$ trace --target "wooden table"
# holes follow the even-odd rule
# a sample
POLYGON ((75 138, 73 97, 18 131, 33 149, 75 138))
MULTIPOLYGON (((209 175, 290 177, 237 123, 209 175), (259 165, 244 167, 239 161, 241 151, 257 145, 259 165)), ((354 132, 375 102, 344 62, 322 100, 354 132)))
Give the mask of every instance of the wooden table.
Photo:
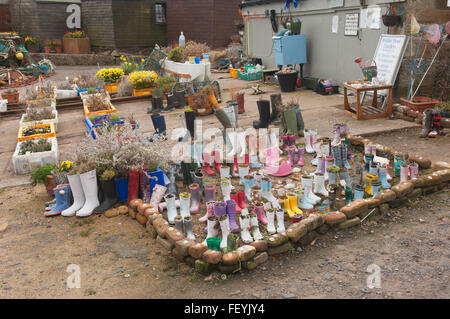
POLYGON ((344 107, 346 112, 358 120, 365 119, 372 119, 379 118, 388 117, 392 115, 392 108, 393 86, 391 85, 367 86, 355 87, 349 84, 344 84, 344 107), (378 90, 385 90, 389 90, 386 110, 378 107, 377 94, 378 90), (371 106, 361 106, 361 93, 369 91, 373 91, 373 100, 371 106), (355 91, 357 100, 356 108, 349 105, 348 98, 347 90, 355 91))

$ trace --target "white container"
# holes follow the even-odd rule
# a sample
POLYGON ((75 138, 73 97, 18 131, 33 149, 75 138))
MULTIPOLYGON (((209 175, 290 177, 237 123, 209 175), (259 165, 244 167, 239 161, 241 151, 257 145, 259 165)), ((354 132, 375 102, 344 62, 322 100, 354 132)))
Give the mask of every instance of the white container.
POLYGON ((49 164, 58 165, 59 153, 57 141, 56 137, 48 138, 47 141, 51 142, 52 146, 51 150, 46 152, 33 153, 29 153, 24 155, 19 155, 20 147, 23 142, 18 142, 14 153, 12 158, 15 174, 26 174, 30 173, 35 169, 43 166, 49 164))
MULTIPOLYGON (((52 107, 54 111, 55 110, 56 112, 56 99, 51 99, 51 101, 50 105, 46 106, 48 107, 52 107)), ((30 108, 28 107, 25 109, 27 110, 30 108)))
POLYGON ((0 99, 0 112, 6 112, 7 110, 7 106, 8 100, 0 99))
POLYGON ((51 112, 56 116, 54 117, 56 118, 52 119, 37 121, 30 121, 26 122, 24 121, 25 117, 26 114, 23 114, 20 121, 20 127, 25 126, 53 123, 54 124, 55 132, 57 132, 58 128, 58 111, 54 110, 51 112))
POLYGON ((59 99, 74 98, 78 97, 78 91, 76 90, 65 90, 57 89, 55 90, 56 98, 59 99))

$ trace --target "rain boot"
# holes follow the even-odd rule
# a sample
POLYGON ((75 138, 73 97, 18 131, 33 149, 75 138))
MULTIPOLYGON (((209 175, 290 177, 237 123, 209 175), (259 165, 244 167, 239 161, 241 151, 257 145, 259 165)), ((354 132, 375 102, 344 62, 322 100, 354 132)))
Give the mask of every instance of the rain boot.
POLYGON ((214 201, 208 201, 210 202, 206 202, 206 213, 203 217, 199 218, 199 222, 206 222, 209 216, 214 216, 214 209, 216 202, 214 201))
POLYGON ((68 208, 62 211, 60 215, 67 217, 75 216, 76 212, 77 211, 81 209, 84 205, 86 199, 84 193, 83 188, 81 183, 80 174, 75 174, 77 175, 68 175, 68 178, 73 197, 74 200, 72 205, 68 208))
POLYGON ((194 140, 195 136, 195 113, 191 111, 192 112, 185 111, 184 114, 185 118, 186 126, 191 138, 191 140, 194 140))
POLYGON ((228 216, 223 216, 219 218, 219 222, 222 235, 222 238, 220 244, 220 249, 222 250, 227 248, 228 246, 228 236, 230 233, 230 222, 228 216))
POLYGON ((257 215, 255 213, 251 213, 249 214, 250 218, 250 224, 252 235, 252 236, 256 242, 257 241, 264 239, 260 231, 259 226, 257 215))
POLYGON ((434 109, 432 115, 432 126, 431 130, 428 135, 428 137, 434 137, 440 134, 441 123, 441 119, 442 117, 440 109, 434 109))
POLYGON ((348 205, 352 202, 353 198, 352 189, 350 187, 346 187, 345 190, 345 197, 346 205, 348 205))
POLYGON ((340 168, 344 167, 342 156, 342 154, 340 151, 340 147, 339 145, 337 146, 332 146, 331 150, 333 155, 334 160, 334 164, 333 165, 338 167, 340 168))
POLYGON ((99 179, 100 184, 104 195, 103 200, 100 205, 94 210, 100 212, 105 211, 111 208, 117 203, 118 203, 118 200, 115 187, 115 183, 114 178, 110 178, 112 179, 104 181, 106 180, 99 179))
POLYGON ((379 178, 382 184, 382 187, 386 189, 390 189, 391 187, 387 180, 387 167, 382 165, 379 167, 378 174, 379 178))
POLYGON ((417 179, 419 176, 419 167, 417 163, 412 163, 408 166, 409 174, 411 179, 417 179))
POLYGON ((313 184, 313 180, 312 177, 308 176, 302 176, 301 181, 302 179, 302 185, 304 189, 304 195, 307 201, 313 205, 317 204, 321 199, 321 198, 315 195, 312 191, 313 184))
POLYGON ((222 165, 220 168, 220 175, 221 179, 226 178, 230 178, 230 167, 226 165, 222 165))
POLYGON ((239 227, 236 222, 236 211, 237 213, 236 206, 236 202, 233 200, 230 200, 226 201, 226 212, 229 218, 229 225, 232 233, 239 233, 239 227))
POLYGON ((204 177, 203 173, 199 170, 195 170, 197 171, 191 171, 191 175, 194 183, 198 184, 200 189, 201 194, 203 194, 204 184, 204 177))
POLYGON ((207 222, 207 236, 204 242, 203 242, 205 245, 208 238, 217 237, 218 233, 218 228, 216 228, 216 226, 219 222, 217 221, 219 220, 218 217, 214 216, 209 216, 207 222))
POLYGON ((283 234, 286 232, 284 220, 284 211, 280 209, 278 209, 276 210, 277 224, 277 233, 282 234, 283 234))
POLYGON ((343 162, 344 167, 348 169, 349 170, 353 169, 352 168, 348 162, 348 149, 346 144, 341 143, 340 148, 341 154, 341 158, 343 162))
MULTIPOLYGON (((267 209, 266 212, 266 214, 268 222, 267 226, 267 230, 269 234, 274 234, 276 233, 275 222, 275 213, 273 209, 267 209)), ((283 215, 284 217, 284 213, 283 211, 283 215)))
POLYGON ((211 183, 208 183, 204 185, 205 201, 206 203, 212 201, 214 201, 215 197, 215 185, 211 183))
POLYGON ((271 203, 275 202, 277 200, 273 194, 272 193, 272 184, 271 180, 267 177, 263 177, 260 184, 261 188, 262 197, 271 203))
POLYGON ((245 112, 245 97, 244 93, 237 93, 236 95, 236 99, 238 103, 238 114, 246 113, 245 112))
POLYGON ((375 197, 378 193, 381 186, 381 181, 380 183, 379 179, 376 179, 376 180, 372 182, 372 186, 373 196, 371 197, 375 197))
POLYGON ((238 167, 238 174, 240 178, 240 185, 243 185, 244 177, 248 175, 249 173, 249 166, 244 164, 240 164, 238 167))
POLYGON ((320 173, 325 174, 325 158, 323 157, 318 157, 318 163, 317 168, 315 172, 316 173, 320 173))
POLYGON ((183 109, 185 106, 185 91, 183 90, 179 91, 175 91, 175 93, 174 94, 177 100, 177 103, 175 107, 178 109, 183 109))
POLYGON ((304 131, 305 149, 308 154, 312 154, 315 153, 315 152, 312 146, 311 140, 311 136, 312 136, 310 131, 306 130, 304 131))
POLYGON ((175 195, 171 194, 168 194, 164 196, 164 197, 167 207, 167 214, 168 222, 173 225, 174 223, 175 225, 175 218, 178 214, 177 211, 176 200, 175 195))
POLYGON ((97 194, 98 194, 97 178, 95 169, 86 173, 80 175, 81 183, 86 200, 83 206, 80 210, 76 212, 76 217, 85 217, 89 216, 93 213, 94 209, 98 207, 100 203, 99 203, 97 194))
POLYGON ((237 194, 238 200, 237 204, 238 204, 241 209, 241 210, 246 208, 245 197, 245 193, 243 192, 238 192, 237 194))
POLYGON ((214 165, 214 170, 215 168, 216 173, 220 173, 221 165, 221 158, 220 154, 222 154, 218 151, 213 151, 212 153, 214 165))
POLYGON ((152 195, 150 201, 150 205, 151 203, 152 207, 157 208, 159 204, 162 200, 167 190, 167 187, 157 184, 156 184, 153 189, 152 195))
POLYGON ((404 182, 408 181, 409 174, 409 170, 408 167, 405 162, 405 164, 401 165, 400 170, 400 182, 404 182))
POLYGON ((186 237, 191 240, 195 241, 195 236, 193 232, 193 220, 192 216, 185 216, 183 219, 183 221, 186 237))
POLYGON ((303 214, 303 213, 300 208, 299 209, 297 205, 298 201, 298 196, 295 194, 291 193, 287 195, 287 196, 289 203, 290 210, 291 214, 289 214, 289 218, 291 218, 296 214, 303 214))
POLYGON ((297 147, 297 154, 298 158, 297 165, 303 167, 305 163, 304 162, 304 156, 305 150, 304 145, 299 146, 301 147, 297 147))
POLYGON ((369 173, 374 175, 378 175, 378 165, 372 162, 372 163, 369 168, 369 173))
POLYGON ((235 209, 237 213, 240 213, 242 209, 239 205, 238 203, 239 203, 238 197, 238 193, 237 193, 233 191, 233 192, 230 193, 230 199, 235 201, 236 205, 235 204, 235 209))
POLYGON ((167 113, 173 111, 176 107, 178 103, 178 101, 176 97, 172 94, 166 94, 167 106, 160 112, 165 113, 167 113))
POLYGON ((152 95, 151 101, 152 107, 149 111, 151 112, 149 113, 158 113, 162 111, 163 101, 162 97, 154 97, 152 95))
POLYGON ((67 184, 61 184, 63 185, 58 185, 54 190, 54 194, 56 199, 56 203, 50 211, 44 213, 44 216, 48 217, 53 216, 59 215, 65 210, 69 208, 70 204, 70 186, 67 184))
POLYGON ((180 214, 183 218, 187 216, 190 216, 190 201, 191 197, 190 193, 184 192, 180 194, 180 214))
POLYGON ((314 193, 324 195, 322 196, 328 197, 329 195, 328 191, 326 189, 325 185, 325 181, 324 174, 320 172, 321 173, 317 172, 318 173, 314 173, 314 193))
POLYGON ((314 203, 313 203, 307 200, 306 193, 305 191, 299 191, 297 192, 298 200, 297 205, 299 208, 308 210, 314 208, 314 203))
POLYGON ((139 171, 135 170, 130 170, 129 172, 128 185, 128 204, 133 200, 138 198, 139 186, 139 171))
POLYGON ((190 193, 191 197, 191 203, 190 212, 191 214, 195 214, 198 213, 201 200, 201 193, 199 184, 195 183, 189 186, 190 193))
POLYGON ((364 196, 364 188, 363 186, 358 184, 358 185, 355 186, 354 191, 354 200, 362 200, 364 196))
POLYGON ((264 128, 268 128, 270 120, 270 101, 266 100, 258 100, 257 102, 259 113, 259 120, 257 120, 253 121, 253 126, 255 129, 264 128))
POLYGON ((281 94, 272 94, 271 96, 270 94, 270 99, 272 108, 272 112, 270 118, 270 123, 273 123, 274 125, 278 125, 280 121, 280 108, 282 105, 282 98, 281 94))
POLYGON ((211 176, 215 176, 215 172, 212 169, 210 165, 210 157, 208 153, 204 153, 202 154, 203 164, 203 170, 205 174, 211 176))
POLYGON ((348 187, 350 187, 350 189, 353 185, 353 182, 349 175, 348 171, 346 168, 342 168, 339 172, 339 176, 341 181, 340 180, 341 185, 348 187), (345 184, 343 185, 343 182, 345 182, 345 184))
POLYGON ((285 135, 281 136, 281 138, 283 143, 281 148, 285 151, 288 151, 289 147, 289 137, 288 135, 285 135))
POLYGON ((296 147, 294 146, 289 146, 288 151, 288 161, 291 166, 294 166, 296 164, 295 161, 295 157, 296 147))
POLYGON ((225 129, 228 128, 232 128, 232 125, 230 120, 227 114, 223 109, 218 109, 220 110, 216 110, 215 114, 217 118, 222 125, 225 129))
POLYGON ((296 135, 288 135, 289 145, 290 146, 295 146, 296 135))
POLYGON ((423 111, 422 130, 420 134, 418 135, 422 138, 423 138, 427 137, 431 130, 432 126, 432 109, 427 109, 423 111))
POLYGON ((250 203, 252 202, 251 193, 251 187, 255 185, 255 181, 253 176, 249 175, 244 177, 244 182, 245 196, 246 200, 250 203))
POLYGON ((184 234, 184 228, 183 217, 181 215, 177 215, 176 217, 175 215, 174 222, 175 228, 179 231, 184 234))
POLYGON ((240 225, 240 236, 242 240, 245 244, 248 244, 254 241, 249 231, 250 227, 250 218, 248 214, 246 215, 242 215, 239 217, 240 225))
POLYGON ((325 171, 324 173, 325 177, 325 181, 328 181, 329 179, 329 173, 327 169, 331 166, 333 166, 334 162, 334 158, 331 156, 326 156, 325 159, 325 171))
POLYGON ((221 181, 221 187, 223 199, 225 201, 232 199, 230 198, 231 188, 231 184, 230 179, 226 178, 222 178, 221 181))
POLYGON ((265 211, 263 203, 257 203, 255 207, 255 211, 257 215, 258 219, 262 224, 267 225, 268 221, 267 220, 266 214, 265 216, 265 211))
POLYGON ((296 113, 297 123, 297 127, 298 131, 297 135, 301 136, 304 130, 305 125, 304 124, 304 120, 300 109, 299 106, 296 106, 294 109, 296 113))
POLYGON ((293 108, 283 111, 283 116, 287 127, 288 135, 294 135, 294 136, 298 135, 297 118, 296 113, 294 108, 293 108))

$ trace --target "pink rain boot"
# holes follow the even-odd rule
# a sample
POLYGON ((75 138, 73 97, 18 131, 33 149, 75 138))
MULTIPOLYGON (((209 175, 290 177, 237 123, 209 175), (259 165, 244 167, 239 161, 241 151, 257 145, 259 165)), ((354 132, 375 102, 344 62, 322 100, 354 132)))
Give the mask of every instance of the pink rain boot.
POLYGON ((290 135, 288 136, 289 146, 295 146, 295 142, 296 136, 294 135, 290 135))
POLYGON ((255 211, 257 215, 258 221, 260 221, 262 224, 267 225, 268 223, 268 221, 265 212, 264 208, 264 204, 262 203, 257 203, 255 207, 255 211))
POLYGON ((206 222, 208 218, 209 217, 214 216, 214 207, 216 203, 215 201, 210 201, 206 203, 207 212, 206 213, 203 217, 199 218, 199 221, 202 222, 206 222))
POLYGON ((151 205, 156 208, 162 200, 165 193, 167 189, 166 187, 158 184, 154 187, 150 202, 151 205))
POLYGON ((296 147, 291 145, 290 147, 289 145, 288 152, 288 161, 291 166, 294 166, 295 162, 295 157, 296 147))
POLYGON ((408 166, 410 177, 411 179, 415 179, 419 177, 419 167, 417 163, 412 163, 408 166))
POLYGON ((289 175, 292 173, 292 167, 288 162, 281 159, 279 155, 279 151, 277 147, 273 147, 265 150, 266 164, 266 173, 273 176, 281 177, 289 175))
POLYGON ((300 146, 302 147, 297 148, 297 152, 298 158, 297 165, 300 166, 304 166, 305 162, 304 164, 304 156, 305 150, 304 146, 300 146))
POLYGON ((400 182, 403 182, 408 181, 409 170, 408 166, 404 165, 401 165, 400 170, 400 182))
POLYGON ((288 135, 284 135, 282 136, 281 137, 281 138, 283 142, 282 146, 282 150, 287 151, 287 150, 289 146, 289 137, 288 135))
POLYGON ((325 181, 328 181, 328 173, 327 168, 331 166, 333 166, 334 162, 334 157, 330 156, 326 156, 325 159, 325 173, 324 171, 325 177, 325 181))
POLYGON ((201 199, 201 193, 199 184, 194 183, 189 186, 189 188, 191 196, 191 206, 190 210, 191 214, 195 214, 198 213, 201 199))

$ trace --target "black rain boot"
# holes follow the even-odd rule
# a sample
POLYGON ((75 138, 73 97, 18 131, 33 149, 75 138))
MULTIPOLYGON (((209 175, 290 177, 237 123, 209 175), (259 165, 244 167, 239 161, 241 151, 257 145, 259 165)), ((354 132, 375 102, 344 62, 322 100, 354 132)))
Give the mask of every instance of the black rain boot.
POLYGON ((436 109, 432 111, 432 128, 428 135, 428 137, 435 137, 440 134, 440 128, 441 126, 440 122, 442 117, 440 109, 436 109))
POLYGON ((282 99, 281 94, 271 94, 270 97, 272 108, 272 113, 270 117, 270 123, 272 123, 276 125, 279 124, 280 118, 280 111, 279 109, 282 105, 282 99))
POLYGON ((184 90, 180 91, 175 91, 175 94, 174 94, 178 102, 179 103, 175 106, 177 109, 181 109, 185 107, 186 106, 185 101, 185 94, 184 90))
POLYGON ((183 177, 183 182, 184 186, 188 186, 192 184, 193 182, 191 172, 194 172, 197 168, 197 164, 195 163, 188 163, 182 162, 181 165, 181 169, 183 177))
POLYGON ((191 140, 194 140, 195 124, 195 113, 193 112, 185 112, 185 115, 186 127, 190 134, 191 140))
POLYGON ((419 137, 423 138, 427 137, 430 131, 431 131, 432 121, 432 109, 427 109, 423 112, 422 129, 422 130, 419 136, 419 137))
POLYGON ((162 111, 162 106, 163 102, 162 98, 158 97, 152 97, 151 100, 152 104, 152 108, 149 110, 151 114, 152 113, 158 113, 162 111))
POLYGON ((104 198, 100 205, 94 210, 97 212, 105 211, 111 208, 117 203, 118 203, 118 199, 116 193, 115 182, 113 178, 112 179, 105 181, 100 179, 100 184, 103 191, 104 198))
POLYGON ((299 106, 296 106, 295 109, 296 114, 297 118, 297 124, 298 134, 299 136, 303 136, 303 132, 305 127, 304 124, 304 122, 301 111, 299 106))
POLYGON ((177 98, 172 94, 166 94, 167 100, 167 107, 161 111, 164 113, 170 112, 175 109, 178 102, 177 98))
POLYGON ((266 100, 258 100, 257 102, 258 108, 260 115, 260 119, 255 121, 253 121, 253 126, 255 129, 264 128, 268 128, 270 119, 270 101, 266 100))

